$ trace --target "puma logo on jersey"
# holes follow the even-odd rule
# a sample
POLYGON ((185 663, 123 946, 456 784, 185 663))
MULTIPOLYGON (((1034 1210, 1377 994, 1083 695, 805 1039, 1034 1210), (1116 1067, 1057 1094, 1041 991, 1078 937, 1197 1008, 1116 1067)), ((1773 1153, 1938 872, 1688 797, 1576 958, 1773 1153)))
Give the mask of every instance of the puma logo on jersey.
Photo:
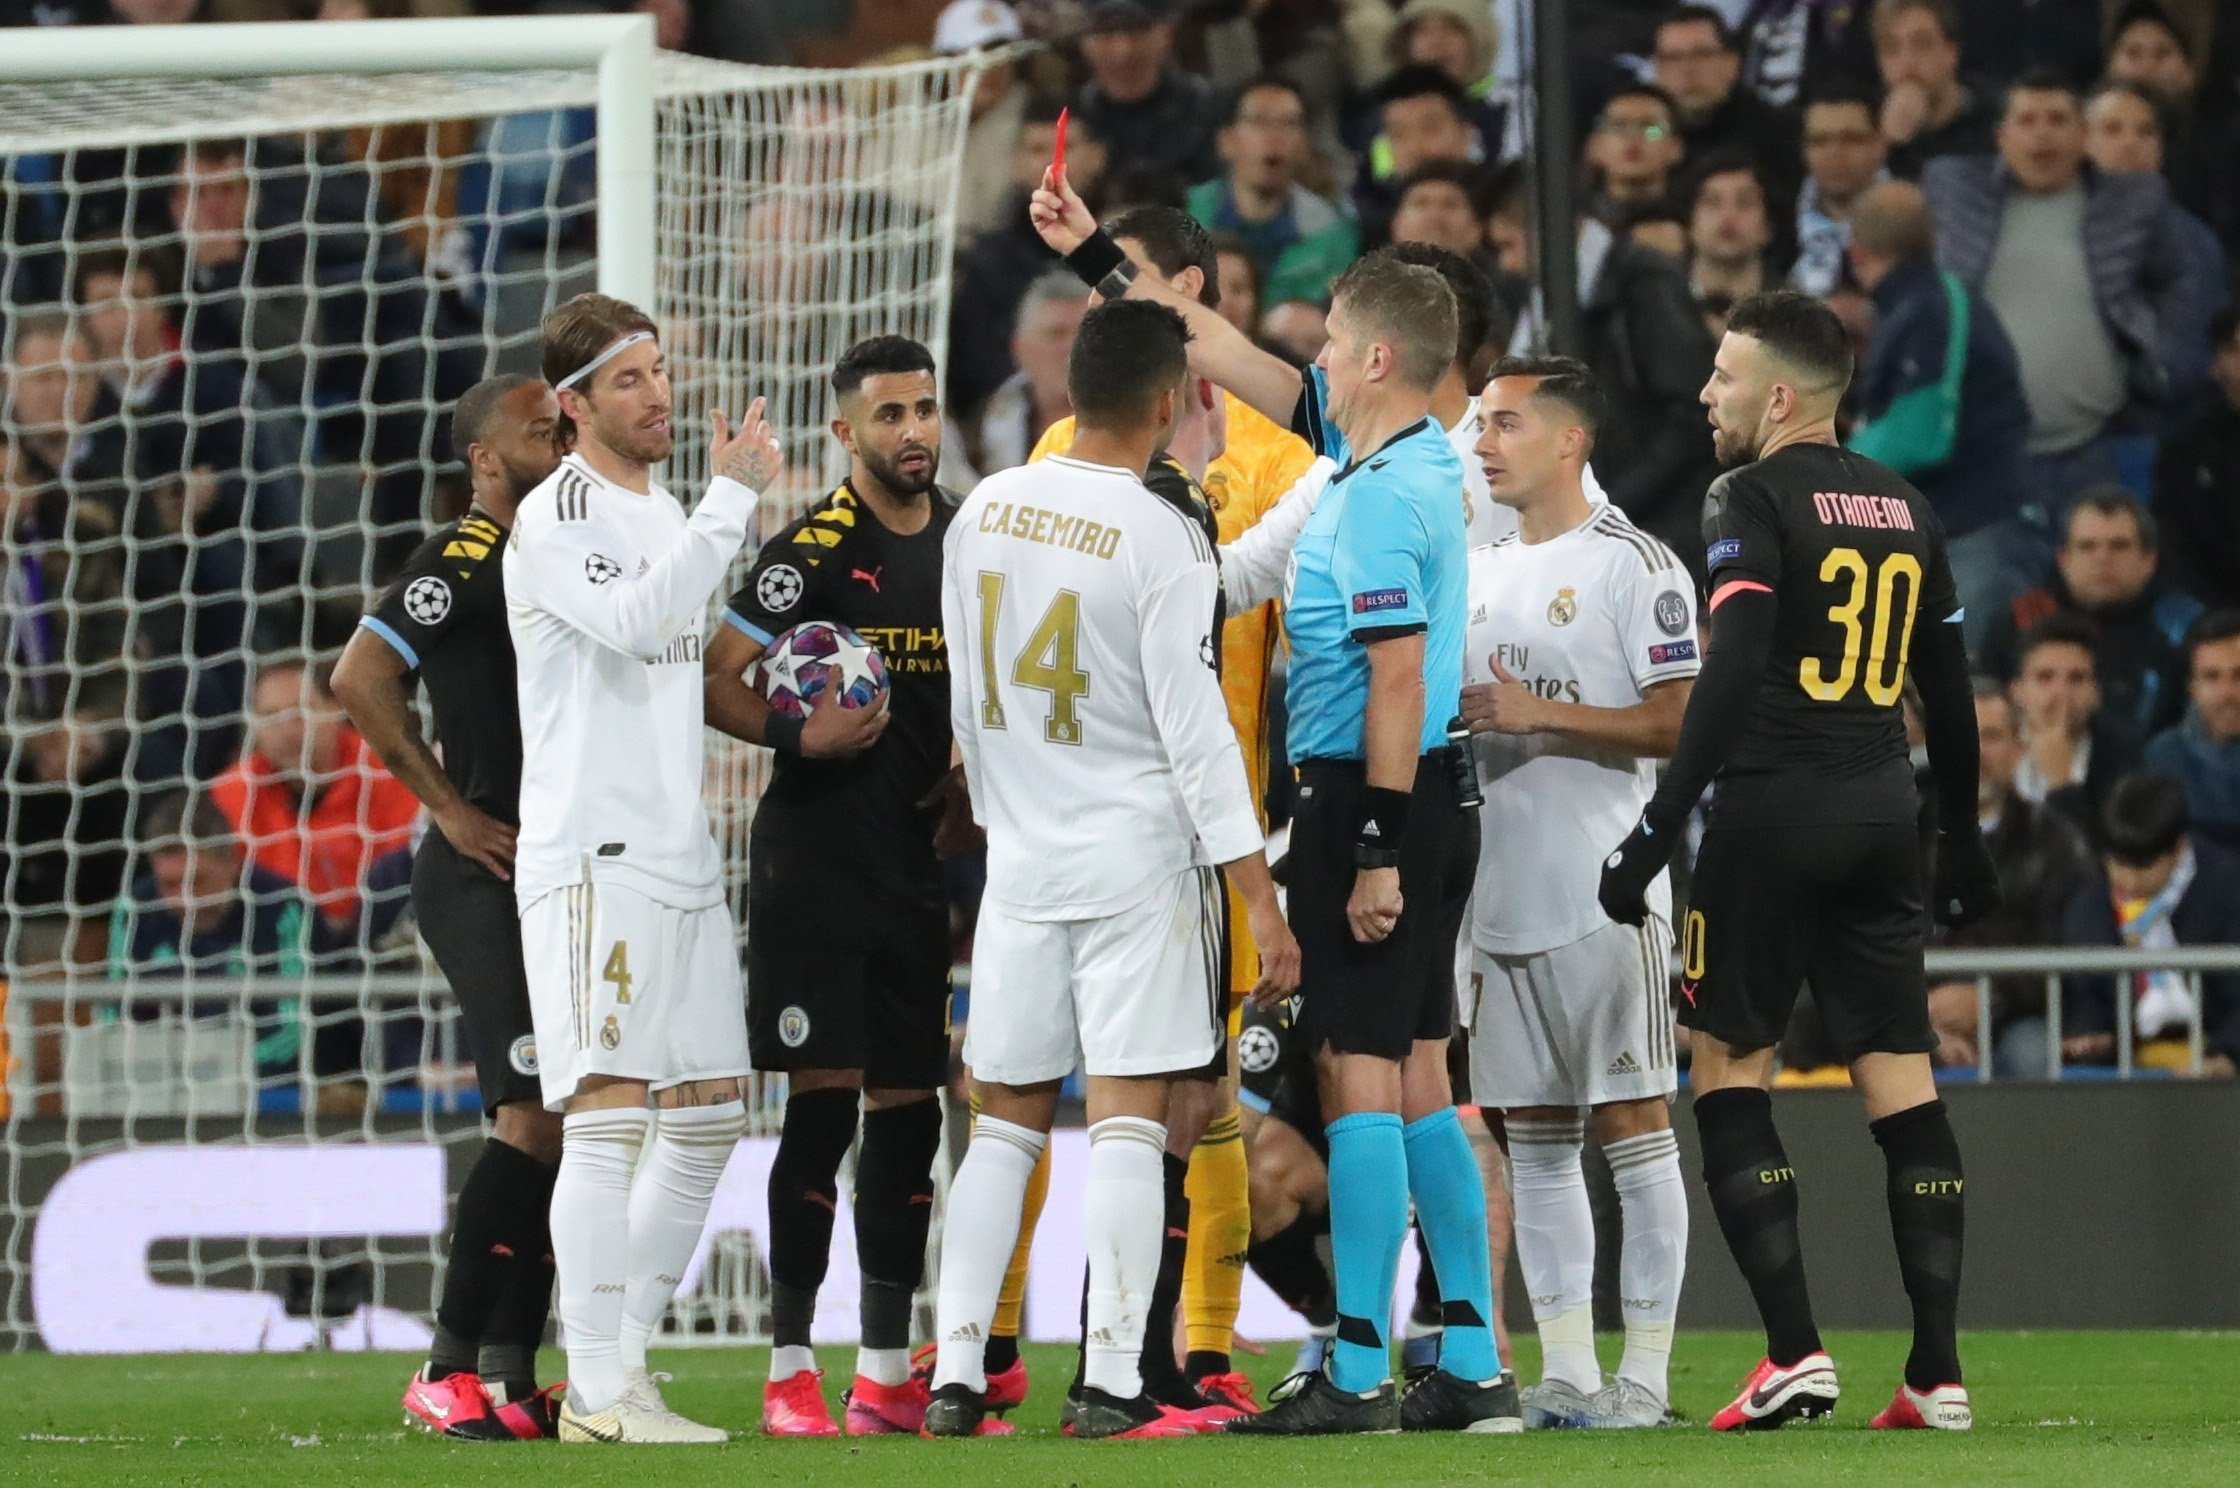
POLYGON ((875 593, 882 593, 880 576, 883 572, 883 564, 868 571, 859 568, 851 570, 851 578, 863 581, 870 586, 875 593))

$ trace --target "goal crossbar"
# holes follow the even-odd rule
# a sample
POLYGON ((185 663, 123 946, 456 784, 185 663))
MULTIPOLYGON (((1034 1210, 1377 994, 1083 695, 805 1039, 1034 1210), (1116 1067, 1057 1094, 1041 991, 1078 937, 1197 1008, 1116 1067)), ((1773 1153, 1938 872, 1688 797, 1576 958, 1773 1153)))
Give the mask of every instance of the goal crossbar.
POLYGON ((596 207, 602 247, 597 266, 599 290, 647 307, 654 303, 656 286, 652 249, 656 209, 653 17, 646 14, 521 18, 460 18, 334 22, 281 22, 155 26, 32 28, 14 32, 0 54, 0 85, 114 81, 120 79, 222 79, 313 74, 470 71, 484 73, 561 68, 596 69, 596 207))

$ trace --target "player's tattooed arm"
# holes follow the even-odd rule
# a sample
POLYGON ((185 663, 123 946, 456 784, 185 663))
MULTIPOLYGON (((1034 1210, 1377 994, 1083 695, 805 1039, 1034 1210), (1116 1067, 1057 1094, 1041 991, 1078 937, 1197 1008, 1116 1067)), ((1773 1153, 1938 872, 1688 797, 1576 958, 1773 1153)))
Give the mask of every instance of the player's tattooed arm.
POLYGON ((727 417, 721 410, 711 412, 712 436, 709 463, 714 474, 732 480, 758 493, 766 492, 783 467, 785 457, 766 417, 766 400, 757 397, 743 416, 735 434, 730 428, 727 417))
POLYGON ((404 658, 370 630, 361 628, 352 635, 331 679, 332 693, 382 762, 428 808, 432 820, 452 846, 502 880, 508 880, 516 849, 517 829, 495 819, 464 800, 423 738, 403 683, 408 669, 404 658))

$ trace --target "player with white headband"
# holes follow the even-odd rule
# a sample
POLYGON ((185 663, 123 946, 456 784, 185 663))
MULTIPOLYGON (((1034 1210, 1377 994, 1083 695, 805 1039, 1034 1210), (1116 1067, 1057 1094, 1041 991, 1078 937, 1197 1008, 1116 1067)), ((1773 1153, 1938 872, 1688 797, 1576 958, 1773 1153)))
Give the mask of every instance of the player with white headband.
POLYGON ((551 1206, 559 1305, 571 1382, 558 1427, 561 1441, 721 1442, 727 1434, 669 1412, 646 1368, 646 1343, 691 1263, 716 1185, 746 1122, 741 1086, 750 1062, 732 920, 722 892, 722 863, 703 808, 702 630, 710 596, 744 543, 757 502, 783 461, 757 399, 733 436, 723 413, 713 414, 710 486, 690 518, 650 473, 673 449, 670 385, 654 323, 626 302, 588 293, 559 306, 543 321, 543 373, 554 384, 573 451, 523 502, 503 561, 524 741, 516 888, 545 1105, 564 1112, 564 1150, 551 1206))

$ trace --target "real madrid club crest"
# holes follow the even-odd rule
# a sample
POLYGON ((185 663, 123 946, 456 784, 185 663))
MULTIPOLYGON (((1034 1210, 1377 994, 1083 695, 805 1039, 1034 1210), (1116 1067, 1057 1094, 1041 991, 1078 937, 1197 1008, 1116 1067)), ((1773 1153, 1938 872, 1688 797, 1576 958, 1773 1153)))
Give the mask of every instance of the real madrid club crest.
POLYGON ((621 1032, 617 1015, 610 1014, 606 1017, 599 1036, 602 1047, 610 1052, 617 1049, 621 1040, 621 1032))
POLYGON ((1572 587, 1564 587, 1559 590, 1548 606, 1547 613, 1548 622, 1555 626, 1566 626, 1576 618, 1577 606, 1575 591, 1572 587))

